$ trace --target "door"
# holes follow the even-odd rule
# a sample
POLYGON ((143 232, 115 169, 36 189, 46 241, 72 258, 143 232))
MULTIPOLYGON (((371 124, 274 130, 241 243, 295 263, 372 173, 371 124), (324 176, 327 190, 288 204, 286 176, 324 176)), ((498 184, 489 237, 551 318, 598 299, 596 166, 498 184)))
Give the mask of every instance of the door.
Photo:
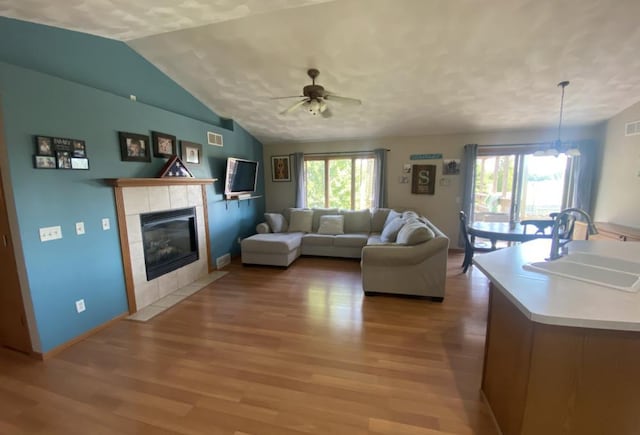
POLYGON ((32 348, 18 276, 15 256, 10 233, 8 216, 1 174, 0 175, 0 277, 1 281, 0 290, 0 345, 12 348, 23 352, 30 353, 32 348))

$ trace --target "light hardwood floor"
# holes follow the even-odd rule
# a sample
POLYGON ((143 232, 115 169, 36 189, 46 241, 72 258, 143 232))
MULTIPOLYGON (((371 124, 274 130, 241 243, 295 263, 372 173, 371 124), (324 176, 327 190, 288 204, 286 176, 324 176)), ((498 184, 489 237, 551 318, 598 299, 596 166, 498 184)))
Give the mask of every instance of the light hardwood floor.
POLYGON ((146 324, 122 320, 43 363, 11 351, 0 348, 0 434, 238 434, 489 434, 498 434, 479 392, 488 301, 488 282, 475 267, 461 275, 462 255, 450 255, 446 297, 442 304, 420 299, 362 295, 358 261, 320 258, 300 258, 287 270, 258 267, 243 267, 235 261, 228 269, 231 273, 146 324))

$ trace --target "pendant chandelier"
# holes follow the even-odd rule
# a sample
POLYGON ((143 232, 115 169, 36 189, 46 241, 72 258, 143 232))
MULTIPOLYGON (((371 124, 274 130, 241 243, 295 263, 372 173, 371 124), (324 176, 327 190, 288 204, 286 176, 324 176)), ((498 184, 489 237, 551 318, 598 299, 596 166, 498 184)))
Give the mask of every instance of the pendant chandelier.
POLYGON ((578 148, 562 142, 562 131, 563 109, 565 89, 570 83, 569 81, 561 81, 557 86, 562 88, 560 109, 557 140, 552 143, 546 150, 539 150, 534 153, 534 156, 557 156, 562 153, 566 154, 569 157, 575 157, 580 156, 580 152, 578 148))

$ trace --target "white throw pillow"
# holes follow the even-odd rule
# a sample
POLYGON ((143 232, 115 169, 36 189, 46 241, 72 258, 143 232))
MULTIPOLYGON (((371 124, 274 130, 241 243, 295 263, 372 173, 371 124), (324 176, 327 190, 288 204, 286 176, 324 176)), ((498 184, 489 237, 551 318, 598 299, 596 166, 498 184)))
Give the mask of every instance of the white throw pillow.
POLYGON ((282 214, 276 213, 265 213, 264 216, 266 222, 269 226, 272 232, 275 233, 287 232, 288 226, 287 222, 282 214))
POLYGON ((290 232, 304 232, 308 233, 311 232, 313 215, 313 210, 292 210, 290 216, 290 222, 288 230, 290 232))
POLYGON ((401 218, 402 216, 402 214, 394 210, 390 210, 385 221, 383 228, 385 227, 395 219, 397 218, 401 218))
POLYGON ((324 234, 331 235, 344 234, 344 216, 340 215, 325 215, 320 217, 320 222, 318 230, 318 234, 324 234))
POLYGON ((380 240, 385 243, 391 243, 395 242, 399 231, 400 231, 404 224, 405 224, 402 218, 398 216, 390 222, 384 227, 380 237, 380 240))
POLYGON ((413 221, 415 222, 406 223, 398 233, 396 241, 398 244, 407 245, 414 245, 428 241, 434 238, 435 235, 432 230, 422 223, 418 221, 413 221))

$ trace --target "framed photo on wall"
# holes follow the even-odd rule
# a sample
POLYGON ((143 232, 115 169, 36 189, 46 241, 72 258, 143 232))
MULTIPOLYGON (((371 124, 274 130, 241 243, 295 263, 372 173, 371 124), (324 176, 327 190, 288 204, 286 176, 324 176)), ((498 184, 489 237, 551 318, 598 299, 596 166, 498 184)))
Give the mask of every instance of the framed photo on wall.
POLYGON ((52 138, 45 136, 35 136, 36 146, 36 155, 41 156, 54 156, 54 150, 52 144, 52 138))
POLYGON ((412 187, 411 194, 435 194, 436 165, 413 165, 412 170, 412 187))
POLYGON ((172 156, 177 154, 177 142, 175 136, 163 133, 152 131, 152 139, 154 155, 156 157, 161 157, 168 158, 172 156))
POLYGON ((149 137, 144 135, 124 132, 118 132, 121 150, 121 161, 127 161, 150 162, 151 160, 149 137))
POLYGON ((201 144, 185 141, 181 141, 182 162, 183 161, 188 164, 201 164, 202 160, 202 146, 201 144))
POLYGON ((291 182, 290 160, 290 156, 271 156, 272 174, 272 182, 291 182))

